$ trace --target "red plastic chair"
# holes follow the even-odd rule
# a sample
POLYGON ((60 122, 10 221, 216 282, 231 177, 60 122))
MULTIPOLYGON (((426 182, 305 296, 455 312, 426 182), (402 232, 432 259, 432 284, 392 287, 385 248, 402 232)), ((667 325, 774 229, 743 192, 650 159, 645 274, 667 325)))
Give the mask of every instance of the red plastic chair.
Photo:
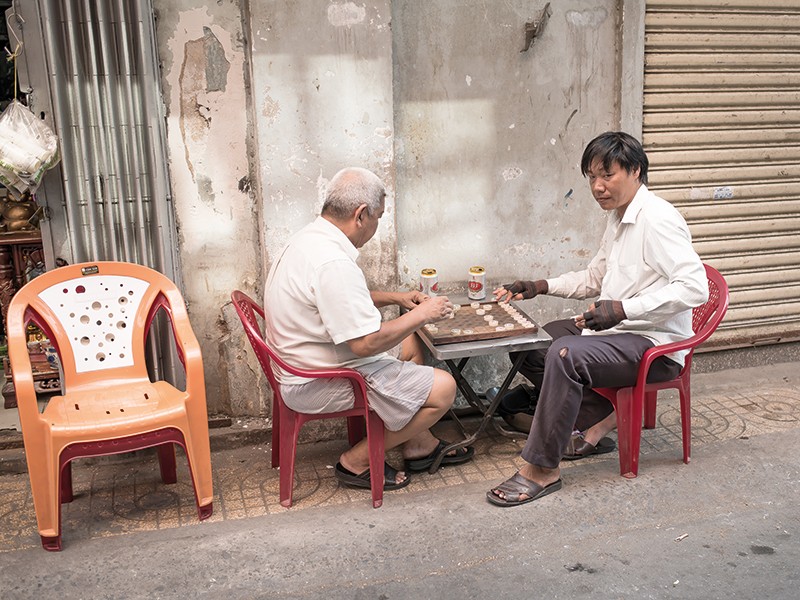
POLYGON ((382 506, 384 474, 384 425, 378 414, 369 410, 365 380, 357 370, 343 368, 339 369, 309 370, 296 368, 284 362, 266 342, 260 328, 256 315, 264 319, 265 311, 243 292, 236 290, 231 296, 235 308, 241 320, 249 340, 273 391, 272 467, 280 466, 280 503, 287 508, 291 507, 296 449, 300 431, 304 423, 313 420, 347 417, 349 444, 354 445, 363 438, 365 420, 368 441, 372 499, 374 509, 382 506), (338 412, 314 414, 299 413, 286 406, 280 392, 280 387, 274 372, 275 366, 296 376, 308 378, 345 378, 351 382, 355 397, 354 408, 338 412))
POLYGON ((200 348, 190 324, 183 299, 175 285, 162 274, 143 266, 120 262, 97 262, 66 266, 44 273, 21 288, 10 302, 7 320, 10 358, 37 521, 43 547, 52 551, 61 550, 61 503, 73 501, 71 461, 77 458, 114 454, 157 446, 163 483, 176 483, 175 443, 185 448, 193 481, 199 519, 207 519, 213 512, 213 491, 203 365, 200 348), (173 336, 186 373, 186 390, 179 390, 166 381, 150 381, 146 367, 145 348, 149 327, 159 310, 164 310, 171 323, 173 336), (51 397, 43 412, 39 412, 25 330, 31 321, 40 327, 57 350, 63 371, 63 394, 51 397))
POLYGON ((693 309, 692 327, 695 335, 684 341, 657 346, 645 352, 638 373, 637 381, 634 387, 610 388, 594 388, 595 391, 611 401, 616 409, 620 466, 620 474, 627 478, 635 478, 638 474, 642 422, 644 417, 644 428, 651 429, 655 427, 657 394, 659 389, 679 389, 680 400, 684 463, 689 463, 691 450, 691 411, 690 380, 693 351, 714 332, 726 313, 729 300, 728 286, 721 274, 710 266, 704 264, 708 278, 709 297, 706 303, 693 309), (685 359, 685 364, 678 377, 670 381, 658 383, 647 383, 646 379, 652 362, 658 357, 677 351, 689 349, 685 359))

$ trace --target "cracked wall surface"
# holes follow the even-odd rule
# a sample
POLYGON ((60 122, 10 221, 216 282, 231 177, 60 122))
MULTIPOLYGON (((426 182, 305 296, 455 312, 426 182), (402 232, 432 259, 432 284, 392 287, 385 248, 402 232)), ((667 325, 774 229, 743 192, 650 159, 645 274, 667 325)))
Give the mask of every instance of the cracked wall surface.
MULTIPOLYGON (((269 394, 228 300, 231 289, 242 289, 260 301, 265 271, 288 237, 317 216, 328 179, 343 166, 356 165, 374 170, 387 184, 386 212, 375 238, 362 249, 360 263, 374 287, 415 287, 422 267, 437 267, 444 290, 464 294, 468 267, 484 265, 490 286, 516 277, 539 278, 583 267, 595 252, 603 228, 603 213, 596 207, 578 168, 583 145, 600 132, 618 128, 621 120, 620 56, 622 8, 629 0, 566 0, 551 4, 552 14, 540 38, 524 53, 524 24, 537 17, 546 2, 473 0, 277 1, 220 0, 216 2, 154 0, 168 125, 169 159, 187 300, 204 355, 211 411, 242 415, 267 414, 269 394)), ((580 303, 542 297, 525 310, 542 322, 574 312, 580 303)), ((474 360, 470 367, 477 388, 493 386, 506 364, 504 356, 474 360)))
POLYGON ((251 159, 247 147, 248 127, 245 53, 239 3, 226 1, 208 3, 155 0, 159 54, 166 107, 170 174, 178 231, 180 261, 190 317, 203 351, 209 412, 242 415, 267 414, 265 394, 251 370, 241 365, 238 358, 245 349, 246 342, 235 312, 222 310, 230 301, 230 292, 238 288, 252 294, 261 279, 261 255, 257 215, 258 207, 250 182, 251 159))

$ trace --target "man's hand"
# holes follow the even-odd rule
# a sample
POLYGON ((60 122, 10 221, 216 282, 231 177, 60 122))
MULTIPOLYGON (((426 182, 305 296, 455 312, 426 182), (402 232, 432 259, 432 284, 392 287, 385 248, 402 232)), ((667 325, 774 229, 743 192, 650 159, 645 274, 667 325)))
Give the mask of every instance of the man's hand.
POLYGON ((611 300, 601 300, 591 305, 588 311, 584 312, 582 316, 585 322, 584 326, 595 331, 600 331, 608 329, 618 324, 623 320, 627 318, 621 301, 611 300))
POLYGON ((401 293, 397 303, 402 308, 410 310, 414 308, 429 298, 430 297, 417 290, 401 293))
POLYGON ((517 280, 510 284, 505 284, 493 291, 496 301, 505 302, 512 300, 529 299, 541 294, 546 294, 549 288, 546 280, 529 281, 517 280))
POLYGON ((453 312, 453 303, 445 296, 435 296, 427 299, 420 303, 414 310, 420 311, 425 318, 425 324, 442 320, 448 318, 453 312))

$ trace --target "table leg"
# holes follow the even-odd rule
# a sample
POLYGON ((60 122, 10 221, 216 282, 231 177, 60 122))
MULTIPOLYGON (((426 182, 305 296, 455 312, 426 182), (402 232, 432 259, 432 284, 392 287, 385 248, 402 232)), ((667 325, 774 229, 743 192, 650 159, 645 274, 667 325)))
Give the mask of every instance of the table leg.
MULTIPOLYGON (((430 467, 429 473, 435 473, 445 455, 454 450, 463 448, 473 443, 484 430, 490 421, 494 421, 495 412, 502 398, 518 371, 524 359, 524 353, 520 353, 515 359, 509 372, 503 381, 494 399, 487 406, 482 402, 472 387, 463 375, 463 370, 469 358, 463 358, 458 364, 453 360, 445 360, 452 373, 458 387, 469 404, 481 412, 483 416, 475 432, 467 436, 465 429, 451 409, 450 413, 465 436, 464 440, 452 443, 442 449, 430 467)), ((525 435, 518 432, 513 432, 505 429, 495 423, 495 429, 502 434, 511 437, 525 437, 525 435)))

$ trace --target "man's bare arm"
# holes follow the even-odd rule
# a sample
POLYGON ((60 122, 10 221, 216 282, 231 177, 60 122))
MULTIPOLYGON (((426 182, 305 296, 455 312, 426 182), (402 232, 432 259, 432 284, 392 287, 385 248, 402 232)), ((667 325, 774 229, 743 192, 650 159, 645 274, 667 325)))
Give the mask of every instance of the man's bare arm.
POLYGON ((444 295, 427 299, 396 319, 382 323, 379 330, 364 336, 347 341, 350 348, 357 356, 365 357, 374 355, 392 348, 423 325, 444 319, 449 317, 453 310, 453 305, 444 295))

